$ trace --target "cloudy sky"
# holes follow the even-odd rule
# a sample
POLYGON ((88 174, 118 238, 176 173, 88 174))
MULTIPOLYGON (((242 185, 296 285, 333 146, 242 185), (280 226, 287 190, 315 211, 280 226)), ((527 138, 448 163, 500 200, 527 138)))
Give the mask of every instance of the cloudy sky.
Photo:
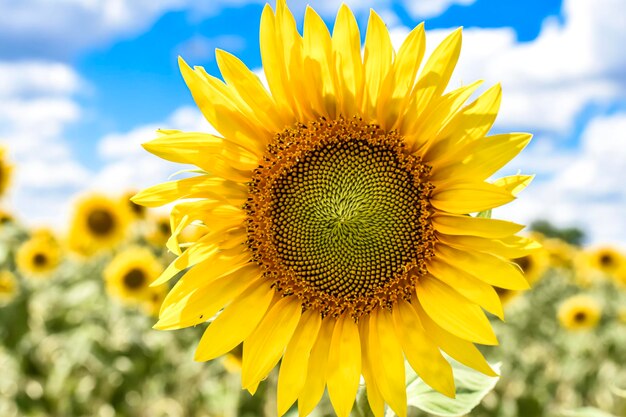
MULTIPOLYGON (((179 74, 175 58, 181 54, 191 65, 202 65, 213 75, 219 76, 213 50, 220 47, 237 55, 251 68, 259 68, 258 23, 264 1, 257 0, 0 0, 0 141, 6 144, 16 167, 16 179, 6 205, 30 224, 50 223, 62 231, 72 198, 87 189, 115 192, 150 185, 164 180, 178 169, 145 153, 139 144, 153 138, 155 128, 210 129, 196 109, 179 74)), ((536 135, 531 146, 507 168, 507 172, 537 173, 535 183, 515 202, 495 215, 523 222, 544 218, 562 226, 580 226, 588 233, 591 243, 626 243, 626 8, 621 0, 528 0, 521 2, 493 0, 345 0, 354 9, 364 34, 369 8, 374 8, 386 20, 396 46, 416 23, 426 20, 428 49, 432 49, 451 29, 464 25, 463 49, 451 88, 484 78, 486 87, 499 81, 503 87, 502 110, 493 132, 528 131, 536 135)), ((331 27, 340 0, 289 1, 300 25, 307 2, 320 12, 331 27)))

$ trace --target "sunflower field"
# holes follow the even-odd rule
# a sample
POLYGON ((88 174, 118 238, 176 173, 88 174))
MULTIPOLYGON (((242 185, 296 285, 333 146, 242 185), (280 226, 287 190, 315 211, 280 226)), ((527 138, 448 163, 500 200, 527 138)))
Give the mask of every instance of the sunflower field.
MULTIPOLYGON (((202 43, 176 62, 204 125, 174 121, 148 137, 138 129, 147 158, 171 162, 171 177, 136 186, 118 179, 151 166, 133 161, 110 171, 102 183, 118 187, 84 187, 74 196, 65 222, 39 226, 6 203, 22 166, 10 157, 18 141, 0 147, 0 246, 0 417, 28 416, 89 417, 308 417, 626 417, 626 253, 619 245, 588 243, 585 229, 560 227, 539 218, 528 226, 509 221, 500 209, 523 195, 536 176, 510 171, 509 163, 530 145, 533 134, 494 128, 504 93, 500 83, 482 86, 482 81, 451 82, 462 48, 463 28, 449 29, 434 47, 427 47, 424 22, 399 35, 384 21, 392 15, 369 10, 363 34, 353 9, 342 3, 332 24, 307 5, 300 24, 285 0, 259 9, 260 70, 253 70, 235 55, 215 47, 215 76, 192 62, 202 43)), ((104 154, 134 154, 134 141, 122 144, 114 135, 101 141, 104 154)), ((45 174, 24 163, 24 172, 45 182, 45 174)), ((114 19, 124 20, 122 2, 112 9, 114 19)), ((23 87, 17 84, 0 88, 0 95, 23 87)), ((586 183, 584 174, 567 183, 586 183)), ((59 148, 50 155, 63 158, 59 148)))

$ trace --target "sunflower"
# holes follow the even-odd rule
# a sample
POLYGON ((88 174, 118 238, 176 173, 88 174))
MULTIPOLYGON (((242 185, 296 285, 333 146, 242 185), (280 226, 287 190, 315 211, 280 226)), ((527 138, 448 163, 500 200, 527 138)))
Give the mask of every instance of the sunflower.
POLYGON ((626 257, 618 250, 611 247, 606 246, 600 247, 591 250, 587 253, 588 261, 591 267, 604 273, 610 275, 615 273, 622 268, 626 268, 626 257))
POLYGON ((579 255, 578 251, 575 247, 560 239, 556 238, 550 238, 540 241, 542 245, 548 253, 550 264, 552 267, 563 268, 572 268, 576 259, 579 255))
POLYGON ((131 199, 136 193, 136 191, 126 191, 121 197, 121 204, 127 208, 132 218, 136 220, 140 220, 145 219, 146 215, 146 209, 144 206, 134 203, 131 199))
POLYGON ((109 294, 125 302, 132 304, 139 304, 152 301, 153 294, 161 290, 158 288, 152 288, 148 285, 157 278, 161 272, 162 268, 160 263, 149 249, 141 247, 131 247, 116 255, 106 267, 104 271, 104 278, 106 283, 106 287, 109 294))
POLYGON ((557 316, 560 323, 563 327, 569 330, 581 330, 594 328, 597 324, 601 316, 601 310, 600 306, 596 300, 586 295, 576 295, 565 300, 558 308, 557 316))
POLYGON ((172 234, 172 230, 170 224, 170 217, 167 215, 161 214, 159 215, 153 216, 149 224, 149 228, 148 233, 146 237, 149 242, 154 245, 159 247, 165 245, 172 234))
POLYGON ((10 185, 13 167, 7 160, 7 150, 5 146, 0 145, 0 197, 3 197, 10 185))
POLYGON ((112 248, 124 238, 128 221, 128 213, 118 201, 101 194, 91 194, 82 197, 75 205, 73 218, 71 222, 68 241, 70 248, 76 252, 86 255, 91 255, 99 250, 112 248))
POLYGON ((46 234, 39 234, 35 233, 31 238, 23 243, 18 249, 16 255, 16 263, 18 270, 25 275, 37 277, 43 277, 48 275, 57 268, 61 260, 61 248, 56 240, 46 234))
POLYGON ((5 305, 11 302, 17 295, 19 291, 19 287, 15 275, 9 271, 5 270, 0 272, 0 306, 5 305))
POLYGON ((168 291, 168 285, 161 285, 156 287, 150 287, 147 293, 146 298, 142 305, 145 313, 150 316, 158 317, 159 312, 164 299, 168 291))
POLYGON ((0 210, 0 227, 7 224, 14 222, 14 219, 12 215, 8 212, 1 209, 0 210))
POLYGON ((199 67, 192 68, 180 59, 181 73, 202 113, 221 135, 167 130, 144 147, 166 160, 199 166, 201 174, 148 188, 133 198, 136 203, 152 207, 173 203, 171 242, 191 222, 204 224, 208 233, 183 252, 175 245, 168 246, 179 255, 154 284, 159 285, 186 270, 165 299, 156 329, 175 329, 197 325, 214 317, 199 343, 195 358, 201 362, 221 356, 243 342, 242 386, 253 393, 282 357, 278 380, 278 415, 284 414, 297 399, 300 416, 310 414, 326 388, 337 415, 348 416, 363 374, 370 404, 376 416, 382 416, 385 402, 400 416, 407 415, 404 358, 430 386, 449 396, 455 396, 452 368, 440 351, 487 375, 495 374, 472 342, 494 346, 498 342, 483 309, 502 317, 502 306, 493 286, 520 291, 529 286, 520 269, 508 259, 525 256, 539 245, 517 234, 524 226, 473 214, 511 202, 533 177, 519 174, 490 182, 485 181, 528 145, 531 136, 520 132, 486 137, 495 119, 501 98, 500 85, 492 86, 469 105, 463 106, 481 84, 473 83, 444 94, 461 49, 461 30, 455 30, 437 47, 417 77, 425 47, 424 24, 417 26, 395 53, 386 27, 376 12, 371 12, 362 60, 359 28, 348 6, 340 7, 332 35, 312 8, 307 9, 302 37, 284 0, 278 0, 276 12, 267 4, 261 17, 260 46, 269 91, 239 59, 219 49, 215 54, 224 82, 199 67))
POLYGON ((548 252, 542 249, 530 253, 522 257, 514 259, 513 260, 522 270, 529 283, 533 284, 539 281, 548 268, 550 262, 548 252))

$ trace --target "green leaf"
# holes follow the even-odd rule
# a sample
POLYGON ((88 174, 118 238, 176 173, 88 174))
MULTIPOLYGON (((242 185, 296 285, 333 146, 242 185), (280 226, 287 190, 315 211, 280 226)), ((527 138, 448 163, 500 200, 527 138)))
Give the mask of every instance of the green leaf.
POLYGON ((560 415, 563 417, 617 417, 612 414, 610 414, 599 409, 591 407, 586 407, 572 410, 561 411, 560 415))
POLYGON ((478 213, 477 213, 476 217, 481 218, 486 218, 490 219, 492 216, 492 209, 487 209, 489 210, 482 211, 478 213))
MULTIPOLYGON (((432 389, 421 380, 410 367, 407 367, 407 391, 408 405, 437 416, 450 417, 462 416, 467 414, 480 403, 483 398, 494 388, 499 378, 486 376, 472 369, 465 367, 454 361, 450 361, 453 367, 456 390, 456 399, 451 399, 432 389), (409 373, 413 377, 409 379, 409 373)), ((491 366, 495 371, 499 373, 500 363, 491 366)), ((389 410, 386 417, 394 416, 393 412, 389 410)))

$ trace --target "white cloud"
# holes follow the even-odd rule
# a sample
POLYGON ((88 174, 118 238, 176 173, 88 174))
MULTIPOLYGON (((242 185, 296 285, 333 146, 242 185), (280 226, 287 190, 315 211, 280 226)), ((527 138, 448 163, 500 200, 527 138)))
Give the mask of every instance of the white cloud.
MULTIPOLYGON (((626 78, 623 74, 623 69, 626 64, 626 50, 621 47, 626 41, 626 8, 618 6, 619 0, 600 0, 593 2, 582 0, 565 0, 564 5, 565 25, 553 20, 546 21, 537 39, 527 43, 516 43, 515 33, 509 28, 490 29, 474 28, 464 29, 463 46, 460 60, 451 83, 452 88, 483 78, 489 86, 497 82, 502 82, 504 94, 498 126, 543 130, 564 133, 573 126, 573 119, 591 102, 605 102, 624 96, 626 89, 626 78)), ((430 52, 450 30, 432 30, 427 37, 430 52)))
POLYGON ((143 188, 167 180, 169 176, 182 167, 162 160, 150 154, 141 147, 142 144, 156 137, 156 130, 160 128, 185 130, 186 131, 215 132, 197 109, 189 107, 183 107, 178 109, 166 120, 162 123, 139 126, 127 132, 107 135, 99 142, 98 153, 106 165, 96 174, 90 184, 92 188, 116 193, 129 188, 143 188))
POLYGON ((525 191, 521 198, 508 207, 499 209, 497 213, 505 213, 504 217, 510 217, 525 222, 540 218, 547 219, 561 226, 580 226, 588 233, 592 243, 610 242, 625 244, 626 218, 623 213, 626 202, 626 186, 623 180, 626 176, 626 112, 597 118, 589 123, 582 135, 579 149, 567 151, 545 146, 537 148, 522 156, 518 162, 527 167, 537 167, 548 171, 525 191))
POLYGON ((476 0, 423 0, 419 1, 409 0, 405 0, 404 3, 407 10, 414 18, 425 18, 439 15, 446 11, 452 4, 468 5, 474 3, 476 0))

